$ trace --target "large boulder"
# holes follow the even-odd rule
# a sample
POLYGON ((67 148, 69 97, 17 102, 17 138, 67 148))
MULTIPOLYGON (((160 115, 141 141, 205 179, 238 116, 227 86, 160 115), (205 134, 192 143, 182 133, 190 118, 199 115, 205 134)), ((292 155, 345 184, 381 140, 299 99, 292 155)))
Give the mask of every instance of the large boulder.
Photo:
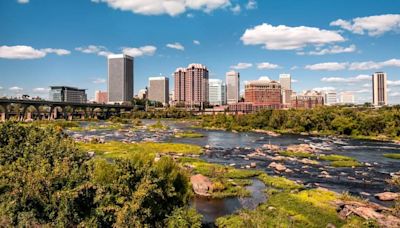
POLYGON ((271 168, 276 170, 277 171, 282 172, 286 170, 287 169, 286 166, 285 166, 282 164, 274 162, 271 162, 268 166, 268 168, 271 168))
POLYGON ((400 198, 400 193, 386 192, 381 193, 375 194, 375 197, 382 201, 392 201, 397 199, 400 198))
POLYGON ((287 147, 287 151, 294 152, 305 152, 314 153, 317 151, 309 145, 307 144, 300 144, 298 145, 291 145, 287 147))
POLYGON ((204 175, 198 174, 197 175, 191 176, 190 180, 194 191, 197 195, 208 196, 210 196, 210 194, 212 191, 213 185, 210 179, 204 175))

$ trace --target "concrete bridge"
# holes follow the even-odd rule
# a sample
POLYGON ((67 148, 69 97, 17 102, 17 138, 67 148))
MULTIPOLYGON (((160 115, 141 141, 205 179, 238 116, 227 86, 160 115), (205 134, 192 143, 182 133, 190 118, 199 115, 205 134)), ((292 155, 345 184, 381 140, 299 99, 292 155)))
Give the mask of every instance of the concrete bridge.
POLYGON ((111 116, 118 115, 124 112, 131 112, 136 106, 129 105, 107 104, 85 103, 59 102, 40 100, 16 99, 0 99, 0 121, 4 121, 13 118, 19 121, 44 119, 49 120, 61 118, 71 120, 75 116, 82 118, 96 118, 100 116, 107 118, 111 116))

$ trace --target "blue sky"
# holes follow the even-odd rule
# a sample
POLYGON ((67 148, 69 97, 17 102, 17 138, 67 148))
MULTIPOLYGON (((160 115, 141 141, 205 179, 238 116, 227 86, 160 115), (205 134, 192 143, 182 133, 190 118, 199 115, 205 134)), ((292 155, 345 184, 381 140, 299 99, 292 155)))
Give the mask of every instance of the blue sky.
POLYGON ((0 30, 0 95, 16 96, 20 93, 47 97, 47 88, 51 85, 68 85, 88 89, 88 96, 93 98, 95 89, 105 90, 107 74, 106 54, 124 52, 135 56, 135 93, 146 86, 148 77, 160 74, 170 76, 176 68, 195 62, 204 64, 210 69, 210 77, 224 79, 225 72, 235 68, 241 73, 242 81, 256 79, 263 75, 276 80, 280 73, 290 73, 295 81, 292 86, 295 91, 317 88, 332 87, 339 92, 353 91, 359 103, 371 100, 371 89, 369 75, 376 71, 388 72, 390 103, 400 103, 400 2, 387 0, 274 0, 176 0, 172 1, 156 0, 56 0, 1 0, 0 5, 0 19, 2 23, 0 30))

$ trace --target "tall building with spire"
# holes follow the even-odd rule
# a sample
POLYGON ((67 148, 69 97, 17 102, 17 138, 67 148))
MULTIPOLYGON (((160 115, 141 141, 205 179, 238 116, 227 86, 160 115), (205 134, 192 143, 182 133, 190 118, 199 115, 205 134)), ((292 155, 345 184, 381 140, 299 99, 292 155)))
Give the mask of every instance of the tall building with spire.
POLYGON ((377 72, 372 75, 372 95, 373 101, 372 101, 374 106, 383 106, 388 104, 387 85, 387 74, 383 72, 377 72))

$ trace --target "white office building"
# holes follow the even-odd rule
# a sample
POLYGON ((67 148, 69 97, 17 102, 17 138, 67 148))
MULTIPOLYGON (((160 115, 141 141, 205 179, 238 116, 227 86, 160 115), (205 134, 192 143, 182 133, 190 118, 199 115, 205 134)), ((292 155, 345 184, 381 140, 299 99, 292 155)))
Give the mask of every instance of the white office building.
POLYGON ((292 91, 291 86, 291 75, 289 74, 280 74, 279 77, 279 82, 281 85, 282 104, 289 105, 291 102, 292 91))
POLYGON ((340 95, 340 103, 343 104, 354 104, 355 102, 355 97, 353 93, 351 92, 342 92, 340 95))
POLYGON ((323 91, 325 105, 333 105, 337 104, 337 92, 332 90, 333 91, 323 91))
POLYGON ((226 103, 226 85, 221 81, 223 80, 215 79, 209 79, 209 101, 210 105, 220 105, 218 106, 225 105, 226 103))
POLYGON ((239 102, 240 98, 240 76, 239 72, 231 71, 230 71, 226 73, 226 91, 227 103, 230 104, 234 104, 239 102))
POLYGON ((165 106, 169 104, 169 78, 160 76, 161 77, 150 77, 149 80, 148 95, 148 99, 152 101, 156 101, 160 102, 165 106))

